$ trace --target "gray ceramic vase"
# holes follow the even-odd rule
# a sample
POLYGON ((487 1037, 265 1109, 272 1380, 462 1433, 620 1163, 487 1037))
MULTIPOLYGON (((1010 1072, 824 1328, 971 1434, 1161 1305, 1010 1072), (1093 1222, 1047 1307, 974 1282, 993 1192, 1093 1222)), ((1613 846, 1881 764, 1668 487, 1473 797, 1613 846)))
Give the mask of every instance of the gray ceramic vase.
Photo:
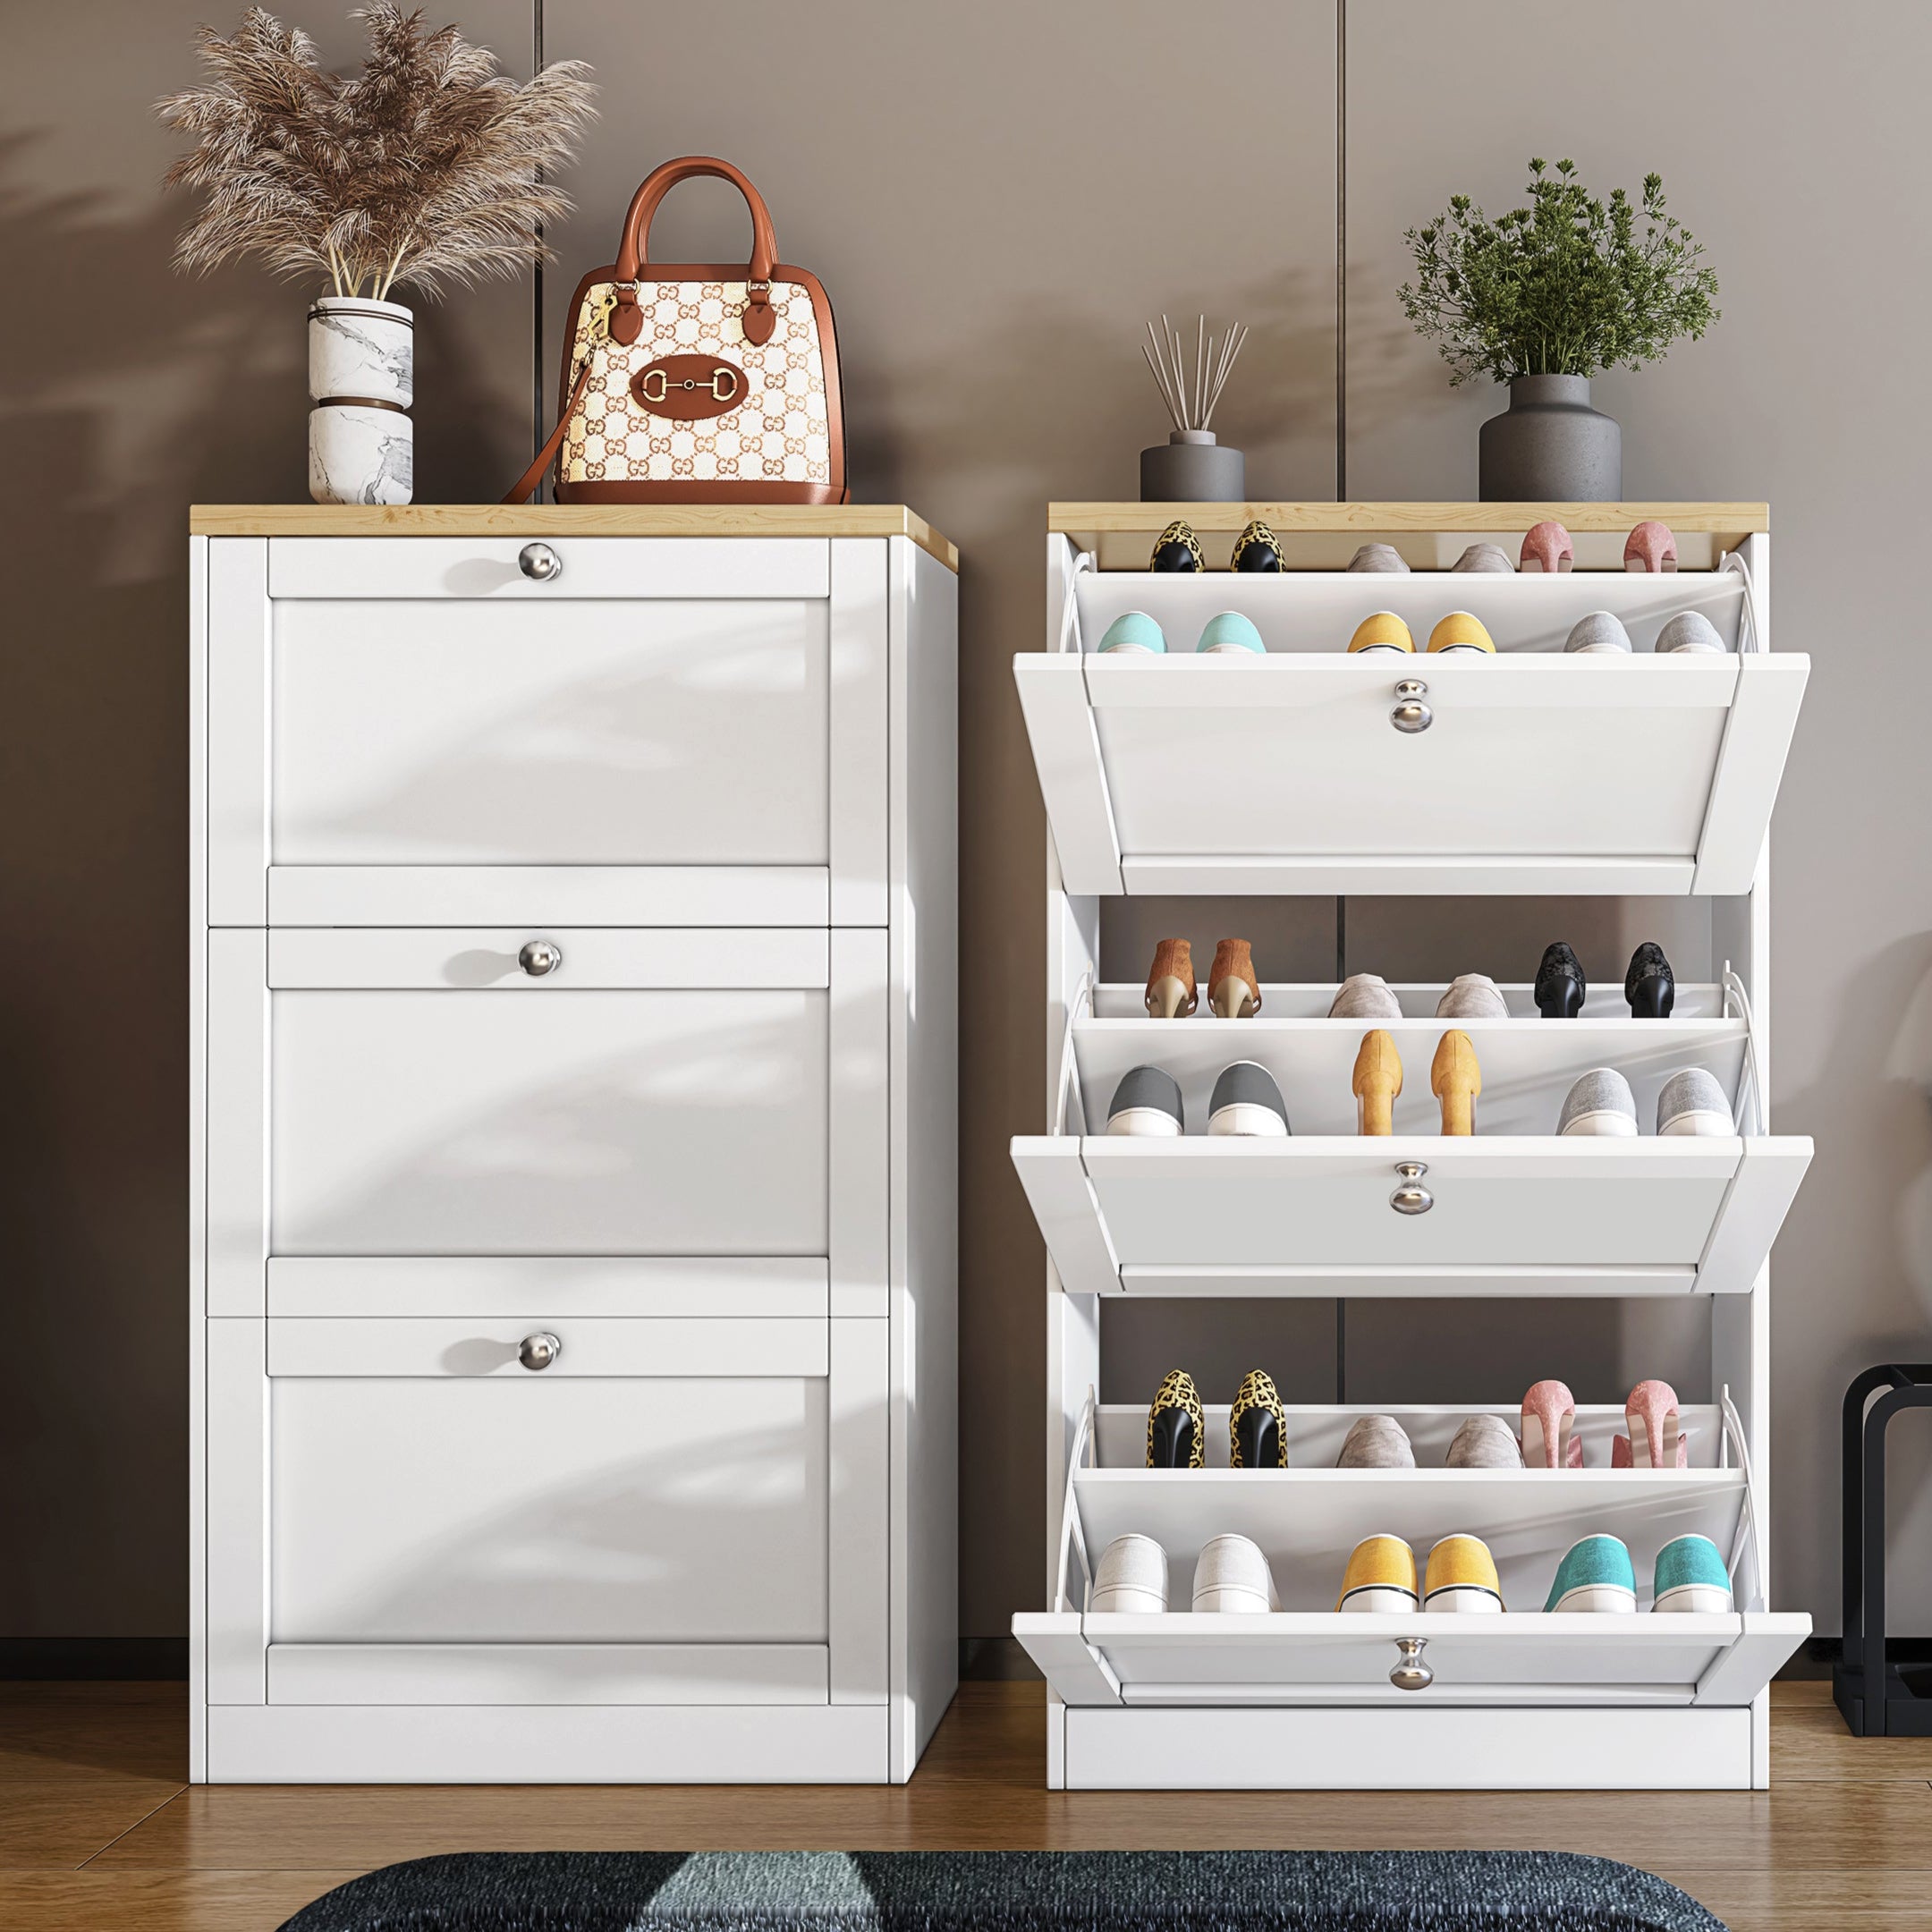
POLYGON ((1510 409, 1483 422, 1479 441, 1479 497, 1485 502, 1614 502, 1621 499, 1621 431, 1615 420, 1590 408, 1590 378, 1576 376, 1520 376, 1510 382, 1510 409))
POLYGON ((1218 445, 1211 430, 1174 431, 1166 443, 1143 449, 1140 455, 1140 500, 1147 503, 1214 503, 1246 501, 1244 455, 1241 451, 1218 445))

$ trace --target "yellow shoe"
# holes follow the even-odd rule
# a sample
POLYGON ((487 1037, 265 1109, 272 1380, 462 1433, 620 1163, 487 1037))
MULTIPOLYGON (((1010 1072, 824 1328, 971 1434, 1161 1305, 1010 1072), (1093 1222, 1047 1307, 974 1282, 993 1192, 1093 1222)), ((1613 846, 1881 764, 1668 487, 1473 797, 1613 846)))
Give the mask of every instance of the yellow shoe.
POLYGON ((1373 651, 1413 654, 1415 648, 1411 632, 1405 622, 1394 614, 1384 611, 1372 614, 1357 627, 1347 648, 1350 654, 1373 651))
POLYGON ((1432 1549, 1427 1562, 1423 1608, 1432 1612, 1468 1611, 1498 1613, 1504 1608, 1500 1591, 1499 1577, 1488 1548, 1480 1539, 1468 1534, 1456 1534, 1441 1539, 1432 1549))
POLYGON ((1393 1133, 1393 1102, 1402 1091, 1402 1072, 1400 1055, 1391 1033, 1378 1028, 1364 1034, 1352 1071, 1352 1088, 1358 1103, 1358 1132, 1363 1135, 1386 1136, 1393 1133))
POLYGON ((1413 1550, 1405 1541, 1390 1534, 1377 1534, 1363 1540, 1353 1550, 1347 1564, 1336 1610, 1356 1612, 1413 1611, 1418 1608, 1417 1573, 1413 1550))
POLYGON ((1461 1030, 1452 1030, 1442 1036, 1431 1066, 1431 1092, 1441 1103, 1441 1133, 1445 1136, 1467 1136, 1474 1134, 1474 1105, 1481 1091, 1480 1070, 1473 1044, 1461 1030))
POLYGON ((1448 614, 1436 623, 1430 635, 1427 651, 1432 655, 1457 650, 1495 654, 1495 645, 1485 626, 1470 614, 1458 611, 1448 614))

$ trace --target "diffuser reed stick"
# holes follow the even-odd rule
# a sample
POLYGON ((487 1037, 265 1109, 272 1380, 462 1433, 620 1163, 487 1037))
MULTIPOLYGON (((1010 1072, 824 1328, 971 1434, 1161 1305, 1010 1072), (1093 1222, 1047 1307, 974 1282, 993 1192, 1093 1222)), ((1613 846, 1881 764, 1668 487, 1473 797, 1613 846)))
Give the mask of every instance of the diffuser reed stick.
POLYGON ((1217 337, 1209 329, 1204 315, 1198 317, 1196 343, 1191 369, 1182 335, 1163 314, 1158 333, 1151 320, 1146 325, 1148 342, 1141 350, 1177 433, 1208 431, 1223 390, 1249 332, 1245 325, 1233 324, 1217 337))

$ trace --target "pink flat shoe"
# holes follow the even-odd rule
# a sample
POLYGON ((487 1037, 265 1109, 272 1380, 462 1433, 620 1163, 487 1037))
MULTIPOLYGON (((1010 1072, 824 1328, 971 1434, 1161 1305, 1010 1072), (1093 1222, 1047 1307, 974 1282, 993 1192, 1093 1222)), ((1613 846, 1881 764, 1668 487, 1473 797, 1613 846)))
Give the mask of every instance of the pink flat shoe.
POLYGON ((1645 1380, 1632 1389, 1625 1405, 1629 1434, 1616 1437, 1613 1444, 1612 1468, 1686 1468, 1688 1464, 1688 1442, 1681 1428, 1677 1394, 1668 1384, 1660 1380, 1645 1380))
POLYGON ((1524 1468, 1581 1468, 1583 1460, 1580 1441, 1573 1434, 1576 1402, 1566 1384, 1551 1378, 1532 1385, 1522 1400, 1521 1448, 1524 1468))
POLYGON ((1674 537, 1668 526, 1658 521, 1651 520, 1640 522, 1631 530, 1624 546, 1623 559, 1626 572, 1642 573, 1675 572, 1679 567, 1674 537))
POLYGON ((1574 555, 1572 539, 1564 526, 1555 520, 1546 520, 1537 524, 1526 534, 1521 549, 1519 567, 1520 572, 1549 573, 1568 572, 1573 569, 1574 555))

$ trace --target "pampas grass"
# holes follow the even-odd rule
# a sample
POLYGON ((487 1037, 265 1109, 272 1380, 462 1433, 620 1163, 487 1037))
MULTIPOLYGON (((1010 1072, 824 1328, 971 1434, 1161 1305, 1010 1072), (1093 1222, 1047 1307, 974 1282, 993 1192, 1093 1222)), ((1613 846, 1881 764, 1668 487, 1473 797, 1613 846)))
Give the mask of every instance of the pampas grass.
POLYGON ((385 298, 404 283, 430 296, 551 258, 539 239, 540 225, 568 214, 571 202, 543 174, 569 158, 584 123, 595 114, 587 63, 555 62, 522 85, 499 73, 496 55, 464 40, 453 26, 426 31, 421 13, 383 3, 359 11, 369 44, 361 72, 342 77, 323 68, 311 37, 253 7, 229 39, 204 26, 198 38, 208 83, 158 101, 158 116, 195 143, 166 173, 165 184, 206 191, 205 203, 178 240, 175 267, 200 275, 236 257, 257 254, 281 277, 327 276, 336 295, 385 298))

